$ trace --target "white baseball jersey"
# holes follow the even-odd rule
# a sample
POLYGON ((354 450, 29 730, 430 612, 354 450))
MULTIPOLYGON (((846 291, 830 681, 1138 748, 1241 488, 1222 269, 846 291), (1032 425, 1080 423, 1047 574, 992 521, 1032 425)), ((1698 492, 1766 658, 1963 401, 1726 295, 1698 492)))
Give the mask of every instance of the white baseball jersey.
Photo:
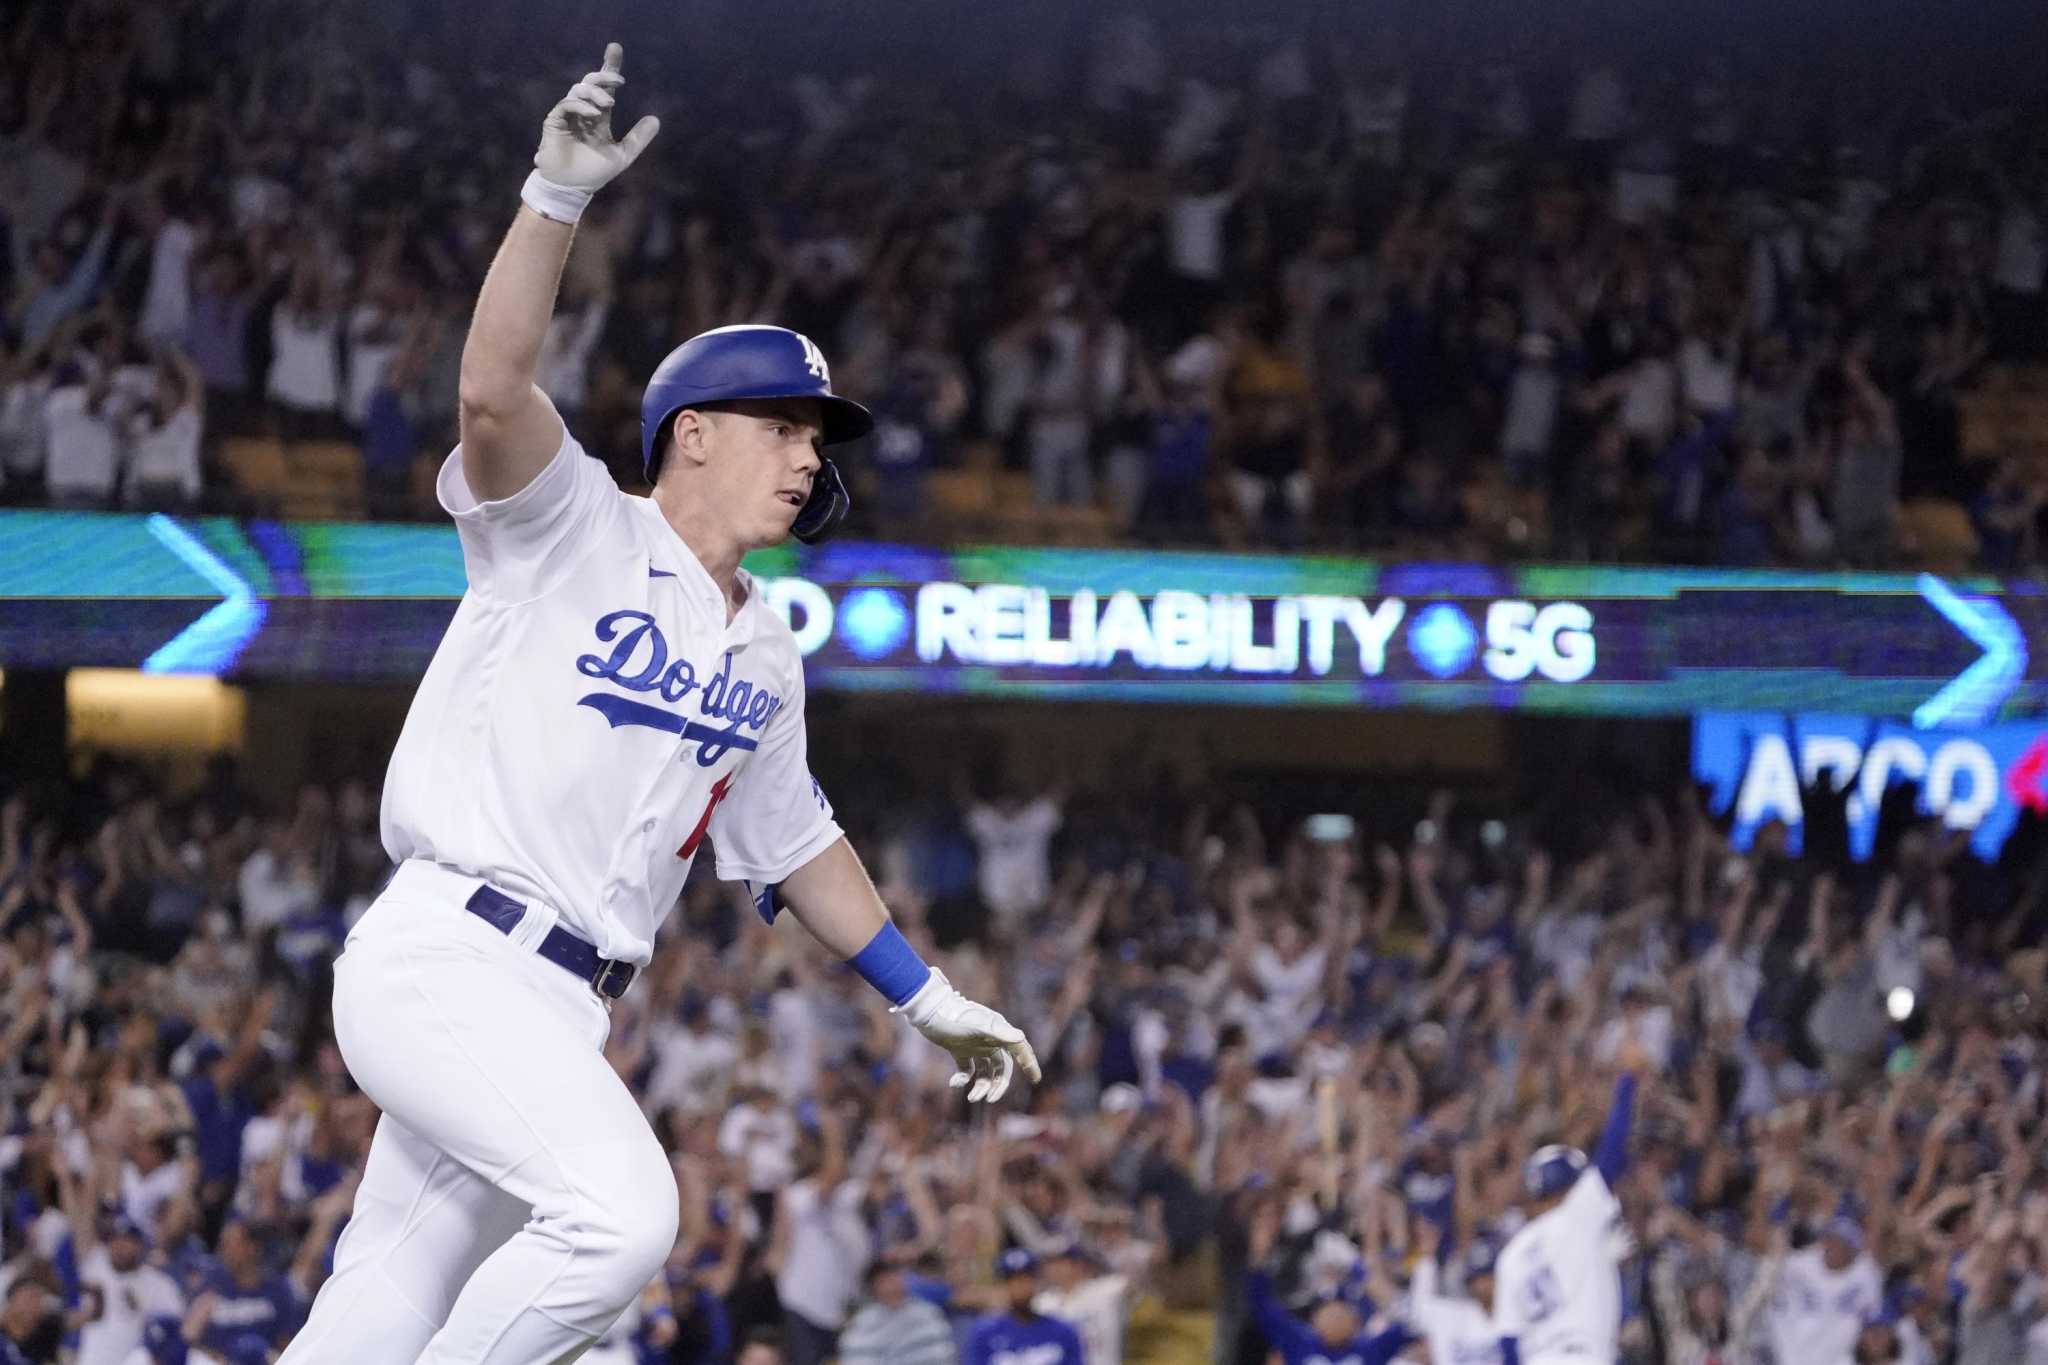
POLYGON ((1500 1335, 1490 1317, 1474 1299, 1449 1297, 1440 1292, 1438 1266, 1434 1260, 1425 1256, 1417 1265, 1411 1280, 1407 1317, 1413 1329, 1424 1338, 1430 1365, 1500 1365, 1500 1335))
POLYGON ((393 860, 424 859, 485 879, 509 895, 550 909, 605 956, 643 964, 707 833, 723 879, 777 884, 841 837, 827 801, 807 770, 802 660, 789 629, 745 572, 746 603, 728 624, 723 593, 650 499, 628 496, 566 431, 560 449, 528 486, 502 501, 478 502, 466 484, 459 445, 442 466, 436 491, 458 528, 469 586, 417 691, 390 764, 381 817, 384 846, 393 860))
POLYGON ((1594 1365, 1615 1360, 1621 1308, 1616 1243, 1610 1232, 1620 1206, 1597 1168, 1588 1168, 1558 1205, 1532 1220, 1515 1233, 1498 1259, 1493 1322, 1499 1336, 1516 1338, 1522 1365, 1594 1365))
POLYGON ((1776 1359, 1803 1365, 1851 1365, 1863 1322, 1880 1308, 1882 1301, 1882 1280, 1874 1261, 1862 1254, 1839 1272, 1827 1268, 1819 1245, 1813 1245, 1787 1256, 1766 1312, 1766 1329, 1776 1359))
POLYGON ((1082 1339, 1085 1365, 1122 1365, 1124 1334, 1129 1315, 1130 1280, 1120 1273, 1094 1276, 1067 1293, 1051 1287, 1040 1292, 1033 1301, 1034 1310, 1044 1315, 1059 1318, 1073 1326, 1082 1339))
POLYGON ((125 1273, 116 1269, 104 1247, 94 1247, 78 1270, 82 1285, 99 1293, 100 1315, 79 1329, 77 1365, 123 1365, 140 1346, 150 1317, 162 1315, 182 1317, 186 1308, 184 1297, 172 1277, 159 1268, 145 1263, 125 1273))

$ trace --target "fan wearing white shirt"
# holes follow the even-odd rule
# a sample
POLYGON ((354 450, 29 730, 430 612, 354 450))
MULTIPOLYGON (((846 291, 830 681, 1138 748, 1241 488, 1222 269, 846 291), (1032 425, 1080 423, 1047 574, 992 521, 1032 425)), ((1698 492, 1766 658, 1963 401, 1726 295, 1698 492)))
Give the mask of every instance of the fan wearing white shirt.
POLYGON ((161 186, 152 186, 143 193, 138 204, 138 226, 151 237, 150 267, 137 330, 146 340, 167 345, 183 345, 190 320, 191 296, 191 264, 199 238, 192 224, 172 214, 161 186))
POLYGON ((1108 1272, 1090 1249, 1078 1241, 1069 1241, 1044 1262, 1044 1278, 1049 1284, 1034 1298, 1033 1307, 1038 1313, 1065 1321, 1073 1327, 1082 1339, 1085 1365, 1122 1365, 1124 1338, 1134 1292, 1129 1275, 1108 1272))
POLYGON ((342 323, 331 299, 333 288, 317 261, 308 256, 295 269, 287 296, 278 303, 271 320, 273 354, 266 387, 286 439, 322 438, 338 433, 341 398, 340 347, 342 323))
POLYGON ((196 1157, 174 1155, 171 1136, 164 1131, 139 1132, 130 1142, 128 1154, 119 1173, 119 1197, 121 1212, 152 1237, 162 1234, 167 1209, 176 1201, 188 1200, 197 1193, 198 1171, 196 1157))
POLYGON ((652 1111, 679 1110, 688 1113, 705 1113, 722 1104, 739 1054, 736 1042, 713 1026, 706 1005, 693 999, 684 1003, 677 1020, 659 1020, 651 1027, 655 1064, 645 1095, 652 1111))
POLYGON ((86 1318, 79 1330, 76 1365, 124 1365, 131 1353, 141 1347, 149 1318, 161 1315, 182 1316, 186 1307, 183 1294, 169 1274, 145 1261, 150 1243, 141 1225, 125 1215, 115 1214, 104 1219, 100 1231, 105 1241, 97 1243, 82 1221, 74 1230, 75 1250, 81 1253, 79 1276, 85 1295, 86 1318))
POLYGON ((1423 1338, 1431 1365, 1499 1365, 1501 1358, 1500 1338, 1493 1325, 1495 1266, 1500 1248, 1489 1235, 1479 1235, 1462 1253, 1463 1284, 1470 1297, 1450 1295, 1442 1291, 1438 1261, 1441 1230, 1433 1220, 1425 1218, 1417 1221, 1419 1259, 1410 1281, 1406 1318, 1423 1338))
POLYGON ((123 418, 127 445, 127 474, 123 498, 130 506, 184 506, 197 500, 201 487, 200 451, 203 436, 205 394, 203 378, 189 359, 168 345, 156 348, 152 393, 123 418))
POLYGON ((785 1355, 790 1365, 816 1365, 836 1355, 837 1336, 857 1306, 865 1270, 875 1248, 861 1210, 866 1192, 864 1182, 849 1177, 844 1117, 825 1109, 820 1114, 819 1157, 811 1173, 785 1188, 779 1201, 767 1262, 773 1273, 786 1329, 785 1355))
MULTIPOLYGON (((1177 176, 1178 184, 1165 202, 1164 245, 1168 266, 1174 278, 1180 335, 1197 331, 1211 308, 1222 301, 1228 264, 1226 231, 1231 210, 1255 185, 1259 172, 1260 138, 1247 138, 1234 172, 1213 160, 1192 162, 1177 176)), ((1189 94, 1199 94, 1199 85, 1193 85, 1189 94)))
POLYGON ((52 502, 59 505, 100 505, 112 497, 117 479, 119 440, 110 373, 93 374, 74 362, 58 369, 44 400, 42 425, 46 438, 45 484, 52 502))
POLYGON ((292 826, 281 819, 273 819, 264 827, 262 844, 245 859, 237 878, 243 929, 255 935, 277 927, 317 903, 319 887, 310 863, 294 836, 292 826))
POLYGON ((1864 1251, 1862 1229, 1851 1217, 1835 1217, 1825 1227, 1819 1241, 1787 1256, 1765 1317, 1766 1333, 1777 1361, 1803 1365, 1850 1365, 1864 1324, 1882 1308, 1883 1282, 1875 1262, 1864 1251))
POLYGON ((978 885, 982 899, 999 923, 1013 925, 1019 916, 1043 906, 1050 893, 1049 847, 1064 818, 1058 797, 1045 794, 1029 800, 1011 793, 993 802, 974 804, 968 811, 965 824, 978 852, 978 885))
POLYGON ((749 1193, 770 1194, 779 1191, 795 1176, 796 1165, 795 1151, 799 1135, 795 1120, 774 1089, 748 1086, 743 1080, 733 1093, 733 1102, 719 1126, 717 1144, 722 1155, 743 1160, 749 1193))

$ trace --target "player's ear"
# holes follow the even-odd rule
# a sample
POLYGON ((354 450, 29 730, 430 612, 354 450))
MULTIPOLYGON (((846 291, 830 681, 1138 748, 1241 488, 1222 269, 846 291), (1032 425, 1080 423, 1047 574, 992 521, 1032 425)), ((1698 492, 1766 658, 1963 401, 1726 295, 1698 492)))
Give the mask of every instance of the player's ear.
POLYGON ((700 409, 684 408, 677 413, 669 426, 667 451, 661 467, 665 470, 677 457, 696 465, 703 463, 707 456, 705 442, 711 420, 710 414, 700 409))

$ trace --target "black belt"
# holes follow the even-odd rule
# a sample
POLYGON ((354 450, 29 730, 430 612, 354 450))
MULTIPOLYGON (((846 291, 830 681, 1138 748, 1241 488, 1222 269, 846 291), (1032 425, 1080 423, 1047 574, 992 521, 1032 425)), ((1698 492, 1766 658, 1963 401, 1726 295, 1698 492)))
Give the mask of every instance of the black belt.
MULTIPOLYGON (((611 1000, 623 996, 639 970, 631 963, 601 957, 593 945, 563 927, 553 927, 535 948, 537 955, 577 976, 599 994, 611 1000)), ((510 936, 523 917, 528 907, 487 885, 479 886, 466 903, 466 909, 500 932, 510 936)))

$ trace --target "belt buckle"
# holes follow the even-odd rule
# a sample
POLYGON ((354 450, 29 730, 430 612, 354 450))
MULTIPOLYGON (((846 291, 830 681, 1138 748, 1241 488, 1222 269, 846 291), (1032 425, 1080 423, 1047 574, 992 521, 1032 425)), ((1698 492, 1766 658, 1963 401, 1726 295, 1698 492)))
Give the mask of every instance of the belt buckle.
POLYGON ((617 998, 629 988, 637 970, 632 964, 618 960, 605 960, 590 982, 592 989, 601 997, 608 1001, 617 998), (622 973, 618 991, 614 993, 606 990, 615 973, 622 973))

